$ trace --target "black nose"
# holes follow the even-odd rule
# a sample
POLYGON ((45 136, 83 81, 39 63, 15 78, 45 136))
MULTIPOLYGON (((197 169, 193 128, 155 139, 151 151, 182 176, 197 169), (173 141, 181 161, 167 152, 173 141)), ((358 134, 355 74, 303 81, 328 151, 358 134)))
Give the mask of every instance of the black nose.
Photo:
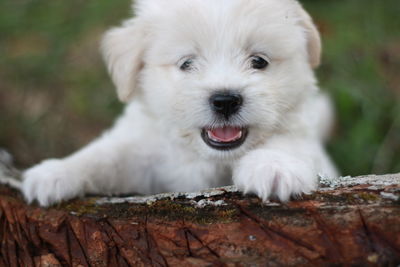
POLYGON ((226 93, 219 93, 212 95, 210 98, 210 103, 213 110, 218 113, 223 115, 227 119, 232 115, 233 115, 238 112, 241 106, 242 106, 243 100, 242 96, 240 94, 226 93))

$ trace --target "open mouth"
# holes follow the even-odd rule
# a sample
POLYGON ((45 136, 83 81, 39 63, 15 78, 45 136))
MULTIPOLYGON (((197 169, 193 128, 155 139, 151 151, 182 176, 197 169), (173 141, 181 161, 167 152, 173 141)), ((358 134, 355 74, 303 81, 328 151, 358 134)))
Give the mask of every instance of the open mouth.
POLYGON ((231 126, 224 126, 226 127, 214 128, 203 128, 201 135, 205 143, 211 147, 218 150, 229 150, 237 148, 241 146, 247 138, 248 132, 247 128, 231 126))

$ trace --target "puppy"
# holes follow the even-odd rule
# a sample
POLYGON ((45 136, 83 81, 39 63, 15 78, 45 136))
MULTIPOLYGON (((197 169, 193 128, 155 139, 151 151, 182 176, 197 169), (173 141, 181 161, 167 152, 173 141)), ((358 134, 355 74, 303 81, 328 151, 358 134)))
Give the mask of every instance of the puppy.
POLYGON ((102 51, 120 99, 127 103, 126 109, 113 128, 86 147, 66 158, 46 160, 24 172, 23 192, 28 202, 36 200, 44 206, 86 194, 120 194, 135 193, 149 194, 171 191, 191 191, 231 184, 235 185, 245 193, 255 193, 265 201, 272 197, 286 202, 290 197, 310 192, 317 187, 318 173, 333 177, 337 175, 335 169, 323 147, 332 119, 328 98, 318 92, 313 69, 319 65, 321 48, 320 36, 310 17, 296 0, 137 0, 134 6, 136 16, 106 33, 102 43, 102 51))

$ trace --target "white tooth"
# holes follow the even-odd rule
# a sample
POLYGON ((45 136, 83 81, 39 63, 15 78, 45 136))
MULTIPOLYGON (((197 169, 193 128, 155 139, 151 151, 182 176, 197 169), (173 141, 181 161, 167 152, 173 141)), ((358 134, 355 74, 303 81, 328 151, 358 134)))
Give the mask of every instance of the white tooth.
POLYGON ((211 131, 208 130, 207 132, 209 139, 213 140, 211 141, 219 142, 219 140, 215 139, 216 138, 212 135, 211 131))

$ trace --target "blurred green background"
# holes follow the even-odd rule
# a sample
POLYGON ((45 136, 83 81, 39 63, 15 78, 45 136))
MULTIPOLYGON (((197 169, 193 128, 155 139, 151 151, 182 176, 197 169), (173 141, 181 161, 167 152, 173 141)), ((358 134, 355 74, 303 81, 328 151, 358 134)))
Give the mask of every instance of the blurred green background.
MULTIPOLYGON (((122 109, 98 51, 99 40, 104 31, 130 15, 130 0, 68 0, 1 0, 0 5, 0 147, 4 147, 14 155, 18 166, 25 167, 38 162, 43 158, 65 156, 87 143, 109 126, 122 109)), ((317 72, 321 87, 333 96, 337 112, 337 123, 329 149, 342 174, 351 175, 400 172, 400 0, 302 0, 320 28, 324 42, 323 63, 317 72)))

